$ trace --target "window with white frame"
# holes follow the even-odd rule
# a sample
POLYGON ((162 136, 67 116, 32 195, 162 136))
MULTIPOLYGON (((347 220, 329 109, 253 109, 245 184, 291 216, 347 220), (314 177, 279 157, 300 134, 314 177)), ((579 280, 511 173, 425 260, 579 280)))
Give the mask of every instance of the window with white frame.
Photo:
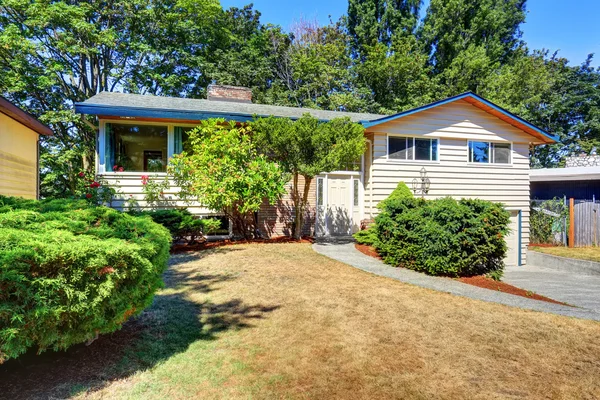
POLYGON ((468 161, 471 163, 484 163, 507 164, 511 164, 511 144, 509 143, 481 142, 477 141, 468 141, 468 161))
POLYGON ((388 159, 393 160, 426 161, 437 161, 439 144, 438 139, 422 138, 395 136, 388 136, 388 159))
POLYGON ((168 127, 155 125, 107 123, 104 130, 105 142, 105 165, 106 171, 125 172, 133 171, 136 172, 165 172, 167 160, 168 127))

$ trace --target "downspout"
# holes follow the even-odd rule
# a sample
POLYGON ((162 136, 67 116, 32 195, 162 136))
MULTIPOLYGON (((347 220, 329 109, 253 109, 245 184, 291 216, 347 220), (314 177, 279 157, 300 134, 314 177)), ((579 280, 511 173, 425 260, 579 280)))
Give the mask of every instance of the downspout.
POLYGON ((369 219, 373 219, 372 210, 373 187, 372 180, 372 176, 373 154, 373 144, 371 140, 367 138, 367 140, 369 148, 368 154, 369 152, 369 219))

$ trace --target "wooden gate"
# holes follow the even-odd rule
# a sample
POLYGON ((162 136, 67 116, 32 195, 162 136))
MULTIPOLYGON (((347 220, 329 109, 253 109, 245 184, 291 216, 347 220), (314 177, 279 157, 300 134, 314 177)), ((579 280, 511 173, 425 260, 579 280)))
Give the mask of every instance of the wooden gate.
POLYGON ((600 202, 581 200, 576 200, 574 207, 574 243, 575 247, 598 246, 600 239, 600 202))

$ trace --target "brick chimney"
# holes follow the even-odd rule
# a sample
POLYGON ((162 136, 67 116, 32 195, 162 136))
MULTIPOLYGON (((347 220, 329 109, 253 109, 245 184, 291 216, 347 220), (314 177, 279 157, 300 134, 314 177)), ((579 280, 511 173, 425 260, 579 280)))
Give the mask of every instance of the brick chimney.
POLYGON ((251 89, 244 87, 233 86, 225 85, 218 85, 210 84, 207 89, 207 96, 208 100, 213 101, 226 101, 246 103, 251 103, 252 97, 252 93, 251 89))

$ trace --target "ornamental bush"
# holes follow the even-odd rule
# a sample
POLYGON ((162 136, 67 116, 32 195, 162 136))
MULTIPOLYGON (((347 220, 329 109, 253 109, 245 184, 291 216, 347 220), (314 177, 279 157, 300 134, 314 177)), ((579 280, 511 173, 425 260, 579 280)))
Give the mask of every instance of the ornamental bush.
POLYGON ((220 227, 220 221, 215 219, 207 218, 197 218, 186 209, 158 209, 160 210, 137 211, 128 211, 133 215, 147 215, 155 222, 167 228, 171 234, 174 242, 186 239, 190 244, 201 238, 205 235, 211 233, 220 227))
POLYGON ((162 286, 162 274, 166 267, 169 255, 170 237, 168 230, 153 222, 148 216, 134 216, 104 207, 93 207, 85 202, 65 200, 37 201, 0 197, 0 363, 34 348, 41 352, 47 349, 65 349, 74 344, 83 342, 102 334, 116 331, 130 317, 138 314, 151 303, 156 290, 162 286))
POLYGON ((509 214, 501 204, 475 199, 466 199, 456 200, 450 197, 434 200, 427 200, 404 197, 387 201, 381 212, 376 218, 375 230, 376 234, 375 247, 385 262, 393 266, 400 266, 434 275, 455 276, 468 276, 486 274, 496 277, 501 276, 507 247, 504 238, 508 232, 509 214))

